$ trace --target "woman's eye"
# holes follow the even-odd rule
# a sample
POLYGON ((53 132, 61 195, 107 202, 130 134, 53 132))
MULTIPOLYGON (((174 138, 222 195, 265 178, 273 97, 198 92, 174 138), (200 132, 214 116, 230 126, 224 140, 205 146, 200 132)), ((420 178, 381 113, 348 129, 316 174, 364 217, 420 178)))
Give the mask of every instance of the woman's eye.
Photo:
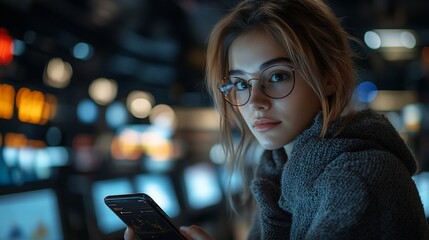
POLYGON ((290 74, 286 72, 282 73, 275 73, 271 75, 270 82, 275 82, 286 81, 290 78, 290 74))
POLYGON ((241 91, 242 90, 246 90, 248 88, 247 83, 246 83, 243 81, 238 81, 240 82, 236 82, 236 85, 235 83, 237 90, 241 91))

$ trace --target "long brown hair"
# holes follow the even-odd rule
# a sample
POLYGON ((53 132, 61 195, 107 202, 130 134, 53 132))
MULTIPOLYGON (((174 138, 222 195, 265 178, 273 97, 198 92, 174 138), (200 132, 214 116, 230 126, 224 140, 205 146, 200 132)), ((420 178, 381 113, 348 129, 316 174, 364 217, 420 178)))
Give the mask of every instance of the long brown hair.
MULTIPOLYGON (((240 3, 227 14, 224 18, 219 21, 212 31, 208 44, 206 64, 206 85, 213 98, 216 107, 220 114, 221 120, 221 142, 225 151, 230 172, 238 169, 243 170, 247 151, 256 142, 240 114, 224 100, 216 85, 217 81, 226 75, 229 69, 228 55, 230 46, 237 37, 257 28, 263 28, 271 39, 282 45, 290 57, 292 64, 298 68, 304 79, 314 90, 319 98, 323 114, 323 127, 319 137, 325 137, 329 125, 342 114, 352 95, 354 90, 356 75, 353 62, 354 55, 349 42, 352 38, 343 28, 340 21, 329 7, 321 0, 245 0, 240 3), (323 82, 328 80, 335 86, 336 91, 328 97, 323 87, 323 82), (233 143, 232 129, 238 129, 240 133, 238 143, 233 143)), ((246 187, 244 194, 249 194, 246 187)))

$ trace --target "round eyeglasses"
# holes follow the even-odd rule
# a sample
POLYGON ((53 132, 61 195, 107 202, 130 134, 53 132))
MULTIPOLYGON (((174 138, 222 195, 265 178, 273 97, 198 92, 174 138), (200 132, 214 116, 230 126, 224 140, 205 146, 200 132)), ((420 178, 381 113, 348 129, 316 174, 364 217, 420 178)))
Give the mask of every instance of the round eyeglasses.
POLYGON ((295 70, 293 67, 285 65, 274 65, 267 68, 262 71, 259 78, 253 78, 246 80, 239 77, 231 76, 224 77, 222 80, 218 81, 217 86, 226 101, 234 106, 243 106, 248 102, 251 96, 252 88, 250 81, 255 80, 259 80, 259 87, 263 94, 274 99, 279 99, 287 97, 293 90, 295 83, 295 70))

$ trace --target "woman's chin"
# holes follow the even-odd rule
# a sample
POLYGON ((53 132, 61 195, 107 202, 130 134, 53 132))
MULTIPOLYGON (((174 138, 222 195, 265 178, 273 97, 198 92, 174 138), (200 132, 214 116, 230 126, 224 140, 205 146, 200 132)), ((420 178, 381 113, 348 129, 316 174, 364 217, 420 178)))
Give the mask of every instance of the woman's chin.
POLYGON ((261 142, 261 141, 259 142, 263 149, 264 148, 266 150, 272 150, 280 148, 284 146, 286 144, 278 143, 269 142, 271 143, 264 142, 261 142))

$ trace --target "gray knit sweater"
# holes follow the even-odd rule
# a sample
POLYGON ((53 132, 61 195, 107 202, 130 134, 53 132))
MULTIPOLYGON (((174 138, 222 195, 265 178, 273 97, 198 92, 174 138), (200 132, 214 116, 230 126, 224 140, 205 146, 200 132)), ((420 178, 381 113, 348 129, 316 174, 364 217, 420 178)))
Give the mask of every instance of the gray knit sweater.
POLYGON ((288 158, 283 148, 265 152, 258 168, 256 176, 251 185, 251 190, 259 208, 249 234, 249 239, 399 239, 429 239, 429 228, 423 212, 423 207, 415 185, 411 177, 416 171, 416 163, 409 149, 386 118, 370 110, 364 110, 356 113, 350 125, 334 138, 330 137, 341 125, 343 119, 335 122, 329 130, 326 138, 322 139, 318 137, 322 128, 322 113, 317 114, 312 126, 297 137, 293 150, 288 158))

